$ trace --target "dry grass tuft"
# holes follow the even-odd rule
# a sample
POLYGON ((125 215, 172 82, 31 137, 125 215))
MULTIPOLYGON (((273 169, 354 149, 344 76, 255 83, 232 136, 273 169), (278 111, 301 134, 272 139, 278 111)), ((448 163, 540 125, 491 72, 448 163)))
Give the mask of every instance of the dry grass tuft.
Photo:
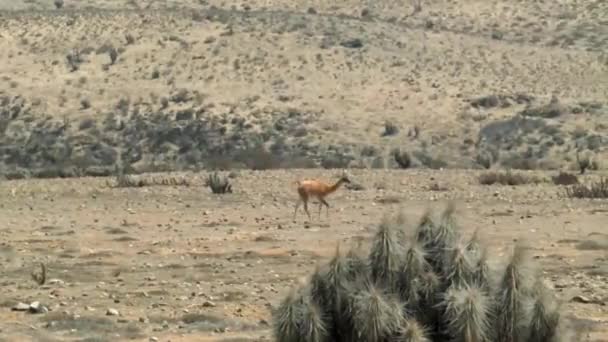
POLYGON ((608 178, 603 177, 599 181, 593 182, 589 185, 581 184, 572 185, 566 189, 566 196, 570 198, 578 198, 599 199, 603 199, 608 198, 608 178))
POLYGON ((576 175, 566 172, 561 172, 556 176, 552 177, 553 183, 556 185, 571 185, 578 184, 579 182, 578 178, 576 175))
POLYGON ((483 185, 492 185, 496 184, 514 186, 532 184, 537 184, 542 182, 542 179, 538 178, 538 177, 526 175, 522 173, 518 173, 508 170, 504 172, 487 172, 480 175, 479 179, 479 183, 483 185))
POLYGON ((189 180, 183 177, 171 177, 167 176, 151 177, 139 176, 120 174, 115 177, 114 182, 106 181, 108 187, 119 188, 145 187, 152 186, 190 186, 191 184, 189 180))

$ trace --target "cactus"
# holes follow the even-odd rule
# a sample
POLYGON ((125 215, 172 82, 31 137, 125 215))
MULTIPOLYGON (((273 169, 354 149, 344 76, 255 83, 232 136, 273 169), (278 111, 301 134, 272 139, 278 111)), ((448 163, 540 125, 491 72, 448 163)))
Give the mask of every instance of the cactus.
POLYGON ((579 339, 560 313, 559 303, 542 281, 540 269, 524 245, 517 244, 507 266, 499 274, 489 261, 487 250, 476 232, 469 240, 463 239, 453 216, 454 207, 450 205, 437 222, 433 220, 429 211, 410 234, 405 230, 402 216, 395 218, 384 217, 373 239, 368 257, 364 258, 353 250, 343 256, 338 250, 330 262, 317 267, 306 285, 301 286, 299 290, 290 292, 273 316, 276 321, 274 333, 277 341, 326 341, 349 342, 368 341, 387 342, 392 341, 415 342, 450 341, 465 342, 559 342, 579 339))
POLYGON ((232 193, 232 187, 227 177, 221 177, 215 172, 212 174, 208 175, 205 185, 211 188, 212 192, 215 194, 219 194, 232 193))

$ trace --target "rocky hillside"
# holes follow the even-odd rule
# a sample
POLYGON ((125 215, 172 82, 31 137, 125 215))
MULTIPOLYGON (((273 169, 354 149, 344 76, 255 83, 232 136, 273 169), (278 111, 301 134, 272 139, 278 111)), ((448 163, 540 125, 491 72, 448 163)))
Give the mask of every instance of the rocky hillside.
POLYGON ((398 6, 388 1, 376 1, 366 6, 351 0, 334 6, 326 2, 252 1, 237 6, 214 0, 159 2, 102 0, 85 2, 0 2, 0 173, 9 177, 40 176, 102 175, 112 173, 117 164, 132 171, 246 167, 260 169, 283 167, 475 167, 558 168, 571 167, 578 151, 592 158, 600 168, 608 142, 608 5, 602 1, 552 3, 463 0, 402 3, 398 6))

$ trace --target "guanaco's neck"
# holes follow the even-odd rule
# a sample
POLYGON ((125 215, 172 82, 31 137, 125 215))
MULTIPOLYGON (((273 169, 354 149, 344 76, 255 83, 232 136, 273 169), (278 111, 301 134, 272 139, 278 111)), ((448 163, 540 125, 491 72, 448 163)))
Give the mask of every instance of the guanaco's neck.
POLYGON ((335 192, 342 184, 344 181, 345 180, 341 179, 334 184, 329 187, 328 192, 329 193, 335 192))

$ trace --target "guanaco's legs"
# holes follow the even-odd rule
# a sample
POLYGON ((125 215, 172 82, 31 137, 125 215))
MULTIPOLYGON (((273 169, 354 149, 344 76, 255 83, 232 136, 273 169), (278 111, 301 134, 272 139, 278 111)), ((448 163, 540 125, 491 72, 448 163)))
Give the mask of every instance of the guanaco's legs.
POLYGON ((308 201, 304 201, 304 209, 309 219, 309 221, 312 221, 311 216, 308 209, 308 201))
POLYGON ((325 205, 326 207, 326 215, 327 219, 329 216, 329 212, 328 214, 329 209, 329 205, 324 198, 319 198, 320 204, 319 216, 320 218, 321 210, 321 205, 325 205))
POLYGON ((308 210, 308 200, 303 198, 300 198, 297 202, 295 206, 294 214, 293 219, 295 222, 297 212, 299 207, 302 202, 304 203, 304 209, 306 213, 308 216, 309 220, 311 220, 311 216, 308 210))

